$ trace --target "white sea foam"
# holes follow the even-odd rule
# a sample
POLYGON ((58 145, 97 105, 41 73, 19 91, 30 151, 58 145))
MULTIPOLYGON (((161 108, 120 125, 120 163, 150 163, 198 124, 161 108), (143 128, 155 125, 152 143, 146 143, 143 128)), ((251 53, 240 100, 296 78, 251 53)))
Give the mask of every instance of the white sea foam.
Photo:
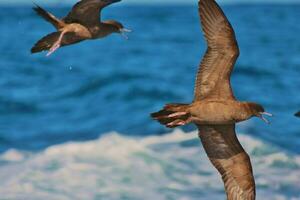
MULTIPOLYGON (((200 144, 196 132, 187 133, 177 130, 168 135, 137 138, 126 137, 116 133, 108 134, 95 141, 76 143, 69 143, 51 147, 39 153, 34 154, 21 152, 16 150, 10 150, 0 156, 0 199, 48 200, 91 199, 118 200, 122 199, 139 200, 148 200, 152 199, 163 200, 171 199, 182 200, 207 199, 225 199, 223 185, 218 174, 209 162, 200 144)), ((244 135, 239 135, 240 140, 251 156, 256 176, 258 191, 258 199, 271 200, 300 200, 300 156, 287 153, 260 140, 244 135)))

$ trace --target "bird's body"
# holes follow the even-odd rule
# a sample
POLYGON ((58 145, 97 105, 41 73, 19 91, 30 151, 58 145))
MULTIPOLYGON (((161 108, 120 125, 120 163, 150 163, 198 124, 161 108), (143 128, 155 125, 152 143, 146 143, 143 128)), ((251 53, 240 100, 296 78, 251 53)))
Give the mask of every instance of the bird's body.
POLYGON ((253 114, 250 109, 247 102, 241 102, 232 100, 228 101, 209 100, 205 100, 203 101, 198 101, 191 104, 191 108, 189 112, 191 113, 191 116, 198 116, 193 119, 193 121, 194 121, 198 124, 230 124, 239 122, 244 121, 252 117, 253 114))
POLYGON ((230 77, 235 63, 239 55, 239 50, 234 31, 232 27, 221 9, 214 0, 199 0, 199 10, 203 32, 207 41, 208 47, 200 66, 196 81, 194 101, 190 104, 168 104, 160 111, 152 114, 153 118, 169 128, 172 128, 190 123, 196 124, 199 130, 199 136, 210 160, 221 175, 225 186, 228 200, 255 200, 255 184, 250 159, 248 155, 244 150, 236 137, 235 128, 236 123, 247 120, 252 117, 259 117, 267 122, 263 115, 271 115, 266 113, 261 105, 249 102, 241 102, 236 99, 233 94, 230 83, 230 77))
POLYGON ((72 24, 67 24, 62 28, 58 30, 61 32, 65 31, 68 32, 72 32, 76 33, 76 35, 83 38, 88 39, 94 38, 94 36, 90 31, 89 29, 80 24, 76 23, 70 23, 72 24))
POLYGON ((49 50, 48 56, 60 47, 74 44, 80 42, 84 40, 97 39, 105 37, 113 33, 118 33, 122 34, 129 31, 128 29, 124 29, 123 25, 115 20, 100 21, 100 13, 103 8, 113 3, 121 1, 119 0, 82 0, 75 5, 67 16, 60 20, 50 13, 41 8, 42 7, 36 6, 34 9, 37 13, 56 28, 57 32, 54 32, 44 37, 35 44, 31 51, 33 53, 49 50))

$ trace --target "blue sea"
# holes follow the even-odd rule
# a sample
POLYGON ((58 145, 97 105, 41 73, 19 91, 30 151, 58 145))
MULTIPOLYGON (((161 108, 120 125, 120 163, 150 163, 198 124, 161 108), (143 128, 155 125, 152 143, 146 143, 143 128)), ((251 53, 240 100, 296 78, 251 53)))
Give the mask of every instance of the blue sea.
MULTIPOLYGON (((71 200, 75 199, 126 200, 186 200, 207 199, 218 200, 225 199, 222 181, 216 171, 209 162, 197 136, 197 132, 194 126, 188 126, 177 130, 166 129, 150 118, 149 114, 158 110, 166 103, 188 103, 192 101, 195 77, 199 63, 206 49, 206 45, 200 27, 197 6, 171 5, 121 5, 104 9, 103 19, 117 19, 133 31, 127 40, 116 34, 101 40, 83 42, 73 46, 62 48, 47 58, 44 53, 31 55, 29 50, 35 42, 43 36, 55 30, 35 14, 29 6, 0 7, 0 48, 1 52, 0 67, 0 200, 71 200)), ((257 199, 272 200, 300 200, 300 120, 293 116, 300 108, 300 42, 299 33, 300 5, 270 5, 224 5, 224 10, 235 29, 241 50, 241 54, 232 76, 232 83, 235 95, 239 100, 258 102, 275 115, 270 126, 259 119, 253 119, 238 125, 238 136, 252 159, 257 185, 257 199)), ((68 12, 69 7, 56 6, 46 8, 61 18, 68 12)))

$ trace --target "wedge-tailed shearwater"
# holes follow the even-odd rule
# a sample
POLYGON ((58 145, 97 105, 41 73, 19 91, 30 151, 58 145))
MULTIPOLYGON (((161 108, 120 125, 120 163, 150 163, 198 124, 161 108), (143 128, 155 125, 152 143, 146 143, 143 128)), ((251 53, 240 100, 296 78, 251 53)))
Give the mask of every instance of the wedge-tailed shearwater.
POLYGON ((131 30, 125 28, 121 23, 114 20, 110 20, 102 21, 100 19, 101 13, 100 13, 103 8, 113 3, 119 2, 122 0, 82 0, 74 6, 67 16, 62 19, 58 19, 53 15, 42 8, 36 5, 33 9, 42 17, 56 28, 57 32, 50 33, 50 34, 44 37, 35 44, 31 51, 33 53, 49 50, 47 56, 51 55, 55 51, 60 47, 73 44, 80 42, 84 40, 93 39, 97 39, 102 38, 109 35, 109 34, 116 33, 122 34, 127 40, 126 32, 131 32, 131 30))
POLYGON ((230 82, 230 77, 235 63, 239 55, 239 48, 235 36, 234 30, 221 9, 214 0, 199 0, 199 10, 202 27, 208 46, 206 53, 201 63, 196 82, 194 101, 190 104, 171 104, 167 105, 160 111, 152 114, 151 116, 165 126, 172 128, 190 123, 195 123, 199 130, 199 136, 206 152, 210 160, 221 175, 224 183, 228 200, 254 200, 256 195, 255 184, 250 158, 241 145, 236 135, 235 128, 235 124, 249 119, 252 117, 259 117, 268 123, 264 115, 272 116, 265 112, 264 108, 260 105, 255 103, 237 101, 233 94, 230 82))

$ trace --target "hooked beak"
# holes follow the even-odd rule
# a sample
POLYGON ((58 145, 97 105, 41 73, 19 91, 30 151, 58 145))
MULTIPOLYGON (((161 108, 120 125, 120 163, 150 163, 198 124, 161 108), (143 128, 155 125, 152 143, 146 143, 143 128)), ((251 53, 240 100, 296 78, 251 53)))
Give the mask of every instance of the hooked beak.
POLYGON ((132 32, 132 30, 124 28, 120 28, 122 29, 119 29, 121 35, 127 40, 129 39, 129 38, 126 33, 128 33, 132 32))
POLYGON ((269 123, 268 119, 265 118, 264 115, 271 117, 273 117, 273 114, 272 114, 265 112, 260 112, 258 117, 264 121, 265 123, 270 124, 270 121, 269 123))

